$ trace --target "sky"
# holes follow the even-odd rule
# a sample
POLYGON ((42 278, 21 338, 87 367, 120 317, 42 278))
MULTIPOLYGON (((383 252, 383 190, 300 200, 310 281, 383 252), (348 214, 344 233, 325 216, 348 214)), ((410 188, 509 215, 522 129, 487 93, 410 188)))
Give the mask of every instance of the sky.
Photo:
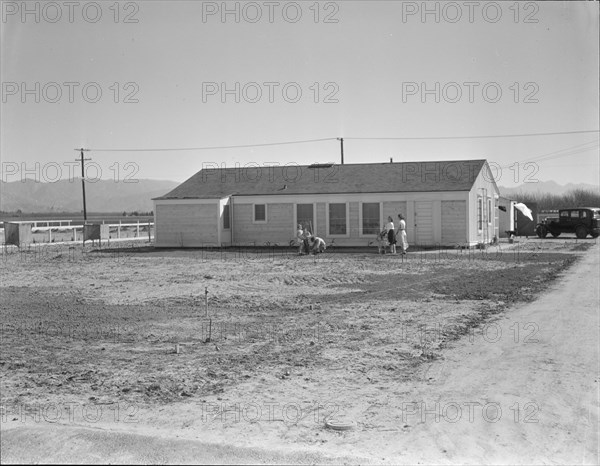
POLYGON ((86 148, 86 177, 119 180, 135 179, 186 180, 205 166, 300 165, 341 161, 339 138, 344 138, 344 163, 488 159, 499 185, 508 187, 540 181, 599 184, 599 2, 436 2, 364 1, 231 2, 165 1, 112 2, 2 2, 0 77, 2 84, 0 151, 3 182, 31 178, 48 182, 80 175, 76 148, 86 148))

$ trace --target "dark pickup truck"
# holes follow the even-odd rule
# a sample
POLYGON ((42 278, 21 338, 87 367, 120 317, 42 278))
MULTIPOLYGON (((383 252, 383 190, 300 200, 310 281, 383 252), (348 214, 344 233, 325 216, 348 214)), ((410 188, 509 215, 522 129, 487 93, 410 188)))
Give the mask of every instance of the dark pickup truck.
POLYGON ((536 234, 541 238, 545 238, 549 233, 556 238, 562 233, 575 233, 577 237, 581 239, 586 238, 588 234, 595 238, 599 237, 600 231, 600 208, 596 207, 577 207, 579 208, 560 209, 558 217, 548 217, 536 226, 536 234))

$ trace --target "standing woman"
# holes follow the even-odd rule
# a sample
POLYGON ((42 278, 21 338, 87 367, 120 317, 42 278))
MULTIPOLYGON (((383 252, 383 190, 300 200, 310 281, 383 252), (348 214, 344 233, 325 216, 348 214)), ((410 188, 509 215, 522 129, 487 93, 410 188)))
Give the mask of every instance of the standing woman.
POLYGON ((409 246, 407 241, 406 228, 406 223, 404 218, 402 214, 398 214, 399 222, 397 235, 401 236, 400 237, 400 242, 402 254, 405 255, 407 250, 409 246))
POLYGON ((387 229, 388 241, 390 245, 390 251, 392 254, 396 254, 396 242, 394 226, 392 217, 390 215, 388 218, 388 223, 386 223, 385 227, 386 231, 387 229))

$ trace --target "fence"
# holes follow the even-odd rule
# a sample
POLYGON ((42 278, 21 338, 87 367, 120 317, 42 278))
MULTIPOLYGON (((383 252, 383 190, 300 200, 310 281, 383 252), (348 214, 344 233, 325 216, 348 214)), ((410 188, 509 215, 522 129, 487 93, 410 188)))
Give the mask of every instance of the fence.
MULTIPOLYGON (((4 238, 4 244, 14 244, 19 246, 25 243, 51 243, 56 242, 57 237, 53 238, 53 232, 64 233, 70 233, 70 240, 65 241, 63 237, 61 242, 73 242, 84 241, 84 225, 72 225, 72 220, 60 220, 52 221, 41 220, 37 221, 2 222, 4 228, 0 228, 0 233, 4 238), (12 237, 8 237, 6 232, 12 230, 6 225, 18 225, 20 230, 27 229, 26 224, 30 225, 30 234, 41 233, 47 233, 48 237, 38 242, 31 234, 27 241, 19 240, 17 245, 12 237)), ((135 223, 130 222, 124 223, 120 221, 117 223, 101 224, 107 226, 109 231, 109 235, 108 239, 118 240, 122 239, 122 231, 133 228, 135 232, 134 238, 140 238, 140 232, 144 230, 148 231, 148 240, 152 241, 153 237, 152 230, 154 226, 154 222, 137 220, 135 223), (112 238, 112 231, 116 232, 116 238, 112 238)), ((133 239, 129 237, 126 239, 133 239)))

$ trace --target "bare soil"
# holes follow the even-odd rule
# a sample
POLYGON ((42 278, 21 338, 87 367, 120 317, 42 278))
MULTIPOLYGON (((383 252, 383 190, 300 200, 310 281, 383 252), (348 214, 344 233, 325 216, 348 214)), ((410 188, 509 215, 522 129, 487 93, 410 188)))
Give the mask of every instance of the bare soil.
MULTIPOLYGON (((361 433, 409 430, 399 411, 390 411, 388 399, 407 397, 406 382, 430 380, 429 368, 456 340, 489 338, 488 326, 518 303, 531 302, 572 265, 592 243, 557 242, 525 247, 478 251, 418 252, 402 256, 379 256, 372 250, 357 253, 333 252, 314 257, 295 257, 289 249, 261 249, 223 252, 202 250, 168 251, 131 247, 114 249, 46 248, 43 253, 5 253, 2 257, 2 326, 0 354, 0 388, 3 424, 21 420, 35 421, 36 412, 48 421, 44 407, 104 407, 112 411, 97 423, 111 429, 131 429, 176 432, 239 445, 291 445, 315 448, 335 439, 351 452, 359 448, 361 433), (355 428, 347 433, 323 428, 326 418, 352 419, 355 428)), ((89 425, 90 418, 55 414, 52 422, 89 425)), ((507 328, 503 338, 514 337, 507 328)))

